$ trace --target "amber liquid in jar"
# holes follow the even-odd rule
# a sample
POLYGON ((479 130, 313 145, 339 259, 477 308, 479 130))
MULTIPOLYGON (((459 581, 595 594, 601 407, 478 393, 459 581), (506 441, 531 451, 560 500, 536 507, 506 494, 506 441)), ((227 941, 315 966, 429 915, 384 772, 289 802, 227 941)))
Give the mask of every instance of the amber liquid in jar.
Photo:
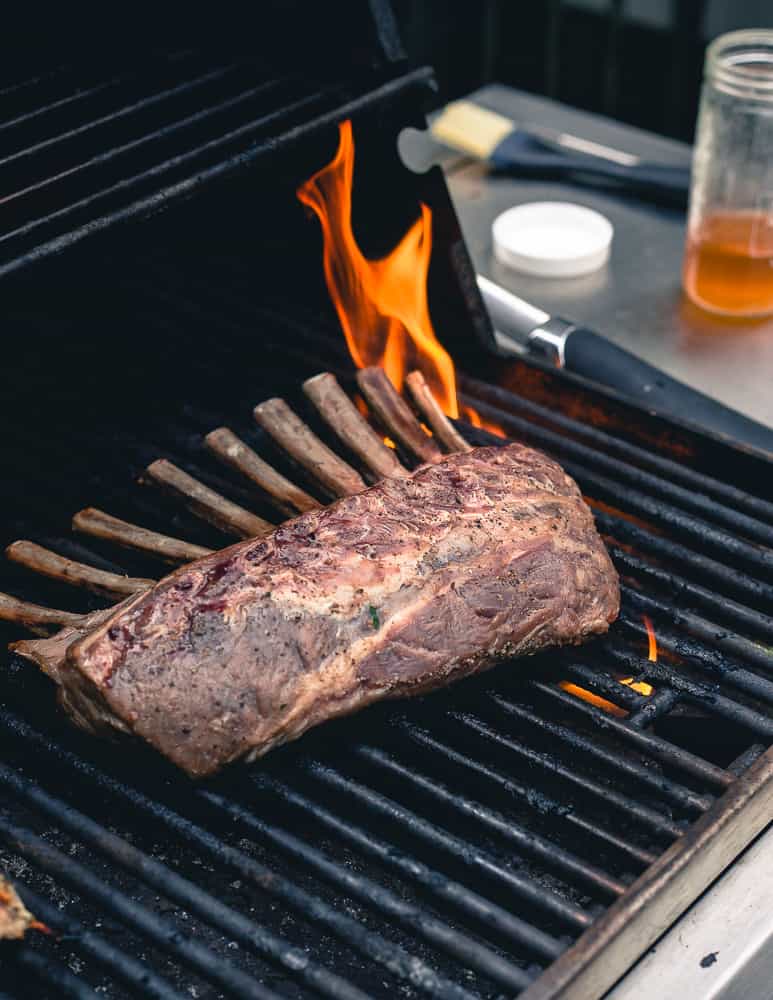
POLYGON ((763 212, 716 212, 703 219, 696 231, 689 235, 685 251, 683 283, 688 296, 699 306, 713 312, 737 316, 753 316, 773 313, 773 216, 763 212))

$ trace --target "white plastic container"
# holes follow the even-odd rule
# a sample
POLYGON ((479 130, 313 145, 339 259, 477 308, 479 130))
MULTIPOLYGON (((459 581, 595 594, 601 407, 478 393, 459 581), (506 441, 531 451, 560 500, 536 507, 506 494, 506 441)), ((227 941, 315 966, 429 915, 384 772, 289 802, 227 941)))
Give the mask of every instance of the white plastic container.
POLYGON ((492 228, 494 255, 506 266, 529 275, 548 277, 571 277, 585 275, 602 268, 609 258, 614 229, 608 219, 596 211, 577 204, 561 202, 534 202, 513 207, 496 218, 492 228))

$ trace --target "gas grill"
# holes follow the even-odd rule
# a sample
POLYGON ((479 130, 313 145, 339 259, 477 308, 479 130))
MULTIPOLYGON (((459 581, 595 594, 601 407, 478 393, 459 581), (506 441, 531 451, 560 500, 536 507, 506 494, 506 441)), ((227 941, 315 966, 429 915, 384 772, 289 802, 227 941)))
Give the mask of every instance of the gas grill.
MULTIPOLYGON (((322 502, 330 498, 251 418, 255 403, 280 395, 329 446, 342 450, 299 391, 302 380, 327 370, 352 394, 354 369, 324 284, 318 227, 295 200, 297 185, 332 157, 340 120, 351 118, 357 142, 354 226, 368 256, 377 257, 395 244, 425 202, 433 211, 434 248, 428 289, 435 327, 459 367, 460 399, 487 425, 552 454, 581 485, 623 579, 623 613, 607 637, 577 649, 547 652, 414 701, 378 705, 206 783, 194 784, 143 746, 101 744, 74 729, 54 703, 50 681, 9 653, 0 678, 0 860, 29 909, 53 931, 0 945, 0 995, 12 997, 471 997, 573 998, 601 996, 773 819, 773 465, 768 457, 651 415, 562 371, 497 356, 442 175, 410 173, 398 158, 396 138, 433 100, 432 73, 405 64, 386 4, 358 4, 332 28, 310 3, 265 4, 271 36, 234 43, 224 27, 204 46, 210 25, 189 25, 176 45, 142 61, 102 57, 8 81, 4 92, 2 182, 4 222, 0 248, 4 316, 2 541, 26 539, 101 571, 145 579, 165 571, 158 559, 71 531, 71 515, 86 506, 209 549, 234 541, 165 493, 136 481, 161 457, 258 517, 281 520, 269 497, 205 450, 203 437, 227 425, 259 455, 322 502), (659 658, 651 659, 645 615, 655 631, 659 658)), ((0 564, 0 590, 45 606, 80 612, 109 603, 7 560, 0 564)), ((502 440, 461 420, 458 429, 473 444, 502 440)), ((2 644, 20 638, 19 625, 3 624, 2 644)))

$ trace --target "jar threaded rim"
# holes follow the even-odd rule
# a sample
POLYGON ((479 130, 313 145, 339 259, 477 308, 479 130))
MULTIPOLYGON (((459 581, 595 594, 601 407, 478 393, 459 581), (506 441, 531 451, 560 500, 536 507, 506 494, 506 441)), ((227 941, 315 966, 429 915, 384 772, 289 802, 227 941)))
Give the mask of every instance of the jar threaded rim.
POLYGON ((707 48, 705 60, 705 79, 722 91, 741 97, 773 103, 773 29, 744 29, 723 34, 712 41, 707 48))

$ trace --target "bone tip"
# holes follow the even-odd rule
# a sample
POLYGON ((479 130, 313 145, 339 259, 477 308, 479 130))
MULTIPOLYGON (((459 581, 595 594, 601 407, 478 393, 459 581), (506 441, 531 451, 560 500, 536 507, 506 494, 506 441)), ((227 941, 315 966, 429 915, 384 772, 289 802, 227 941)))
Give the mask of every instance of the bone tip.
POLYGON ((314 388, 321 383, 328 382, 328 383, 337 381, 334 375, 329 372, 321 372, 305 380, 302 385, 304 391, 308 392, 308 390, 314 388))
POLYGON ((172 467, 172 463, 163 458, 160 458, 155 460, 146 467, 146 473, 151 475, 168 470, 172 467))
POLYGON ((256 412, 268 409, 272 409, 284 402, 280 397, 271 397, 258 403, 254 408, 256 412))
POLYGON ((90 506, 77 511, 72 518, 72 524, 74 528, 85 521, 89 521, 98 518, 103 518, 105 515, 98 509, 90 506))
POLYGON ((253 414, 254 418, 259 422, 265 417, 269 417, 285 405, 283 400, 279 397, 272 397, 259 403, 254 407, 253 414))
POLYGON ((30 543, 25 540, 21 539, 11 542, 5 549, 5 556, 10 559, 13 559, 20 551, 24 551, 30 543))
POLYGON ((224 426, 220 426, 207 433, 204 437, 205 444, 209 446, 221 444, 226 440, 230 440, 234 433, 228 428, 224 426))

